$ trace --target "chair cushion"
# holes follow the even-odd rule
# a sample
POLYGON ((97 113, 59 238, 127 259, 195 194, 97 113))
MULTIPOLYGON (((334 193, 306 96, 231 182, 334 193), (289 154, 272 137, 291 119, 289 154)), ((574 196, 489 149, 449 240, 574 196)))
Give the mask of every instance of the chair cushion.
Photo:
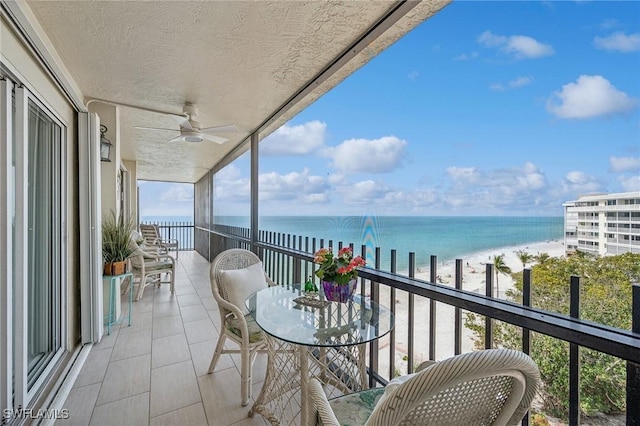
MULTIPOLYGON (((249 335, 249 343, 254 343, 259 341, 263 339, 263 334, 262 330, 255 321, 255 319, 250 315, 246 315, 244 318, 247 324, 249 335)), ((227 330, 236 336, 242 338, 240 320, 232 316, 226 320, 226 326, 227 330)))
POLYGON ((384 388, 375 388, 350 394, 340 397, 332 399, 329 402, 334 414, 342 426, 361 426, 366 423, 376 405, 384 392, 384 388))
POLYGON ((245 315, 250 314, 245 305, 246 299, 255 292, 267 287, 264 270, 261 261, 246 268, 242 269, 224 270, 220 271, 220 280, 226 292, 229 302, 239 308, 245 315))

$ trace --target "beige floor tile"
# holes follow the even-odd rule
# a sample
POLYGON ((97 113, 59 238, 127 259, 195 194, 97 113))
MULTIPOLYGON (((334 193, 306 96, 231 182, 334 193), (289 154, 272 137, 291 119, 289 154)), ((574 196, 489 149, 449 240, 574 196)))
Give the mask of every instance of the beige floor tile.
POLYGON ((200 296, 194 292, 195 293, 178 296, 178 302, 180 307, 183 308, 187 306, 200 305, 201 305, 200 296))
POLYGON ((119 334, 117 342, 113 349, 111 360, 114 361, 151 353, 151 345, 152 329, 145 329, 147 330, 134 331, 127 333, 123 332, 119 334))
POLYGON ((174 301, 169 302, 155 303, 153 311, 153 317, 156 318, 180 315, 180 310, 177 303, 174 301))
POLYGON ((151 355, 148 354, 140 356, 111 362, 108 367, 97 401, 97 406, 146 392, 150 391, 151 361, 151 355))
MULTIPOLYGON (((134 299, 133 306, 132 317, 132 321, 134 320, 133 319, 137 313, 148 312, 152 312, 154 304, 152 298, 148 297, 150 298, 142 299, 136 302, 134 299)), ((134 297, 135 295, 135 290, 134 292, 134 297)))
POLYGON ((181 308, 182 322, 186 323, 199 320, 209 319, 207 312, 201 304, 197 304, 199 305, 187 306, 181 308))
POLYGON ((153 321, 153 339, 179 334, 184 334, 184 329, 182 319, 180 315, 174 315, 174 316, 154 318, 153 321))
POLYGON ((152 312, 150 311, 148 312, 136 312, 132 317, 131 322, 131 326, 128 326, 128 320, 124 319, 120 325, 120 333, 126 333, 134 331, 139 331, 147 329, 151 329, 152 325, 152 312))
POLYGON ((68 410, 69 417, 66 419, 60 419, 55 421, 55 425, 76 426, 84 426, 89 424, 101 385, 100 383, 96 383, 90 385, 79 387, 75 387, 71 390, 64 403, 63 408, 68 410))
POLYGON ((191 322, 184 324, 185 330, 189 344, 197 343, 201 341, 210 340, 218 335, 217 331, 212 322, 208 319, 191 322))
MULTIPOLYGON (((208 373, 208 369, 211 361, 217 340, 208 340, 190 345, 191 357, 197 377, 208 373)), ((217 363, 214 371, 218 371, 229 368, 234 368, 235 366, 234 362, 228 354, 222 354, 217 363)))
POLYGON ((196 294, 196 290, 190 283, 186 283, 181 285, 176 285, 176 290, 175 290, 178 297, 192 294, 196 294))
POLYGON ((118 425, 137 426, 148 425, 149 421, 149 392, 140 394, 125 398, 114 402, 99 406, 96 406, 93 415, 91 419, 90 426, 113 426, 118 425))
POLYGON ((241 406, 240 383, 238 373, 233 369, 227 369, 211 374, 205 375, 198 377, 198 381, 206 414, 210 424, 221 425, 229 425, 248 418, 248 412, 253 401, 251 400, 248 406, 241 406))
POLYGON ((191 360, 191 355, 185 334, 176 335, 154 339, 152 343, 152 360, 151 369, 156 368, 176 363, 183 361, 187 361, 191 360))
POLYGON ((256 415, 252 418, 247 417, 247 418, 233 424, 232 426, 258 426, 269 425, 269 423, 263 419, 261 415, 256 415))
POLYGON ((102 335, 100 342, 93 344, 92 350, 95 350, 109 348, 113 348, 116 342, 119 332, 119 328, 112 329, 111 335, 107 334, 107 330, 105 326, 103 337, 102 335))
POLYGON ((107 368, 111 358, 112 348, 107 348, 98 350, 92 349, 89 354, 74 384, 73 388, 83 387, 90 384, 99 383, 103 381, 107 368))
POLYGON ((212 293, 211 289, 209 285, 205 286, 199 287, 194 287, 198 295, 202 298, 212 297, 212 293))
POLYGON ((150 416, 153 417, 173 411, 177 409, 183 408, 201 401, 201 396, 192 363, 190 361, 186 361, 154 369, 151 372, 150 416))
POLYGON ((201 298, 201 302, 205 309, 210 310, 215 310, 219 309, 217 303, 213 297, 213 296, 209 297, 205 297, 201 298))
POLYGON ((199 403, 162 415, 154 417, 150 420, 150 426, 174 426, 178 425, 183 426, 207 426, 208 424, 204 409, 202 403, 199 403))
POLYGON ((166 284, 162 284, 160 288, 154 288, 154 304, 163 303, 174 303, 177 301, 177 297, 175 293, 172 294, 170 291, 170 286, 166 284))

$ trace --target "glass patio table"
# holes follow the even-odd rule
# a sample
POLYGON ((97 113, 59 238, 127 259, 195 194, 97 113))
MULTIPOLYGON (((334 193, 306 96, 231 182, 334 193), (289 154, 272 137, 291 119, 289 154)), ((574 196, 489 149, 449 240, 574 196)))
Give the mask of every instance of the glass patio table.
POLYGON ((270 286, 247 298, 246 305, 258 325, 264 332, 268 355, 267 373, 261 392, 248 415, 260 414, 273 424, 286 424, 305 425, 309 423, 307 412, 307 385, 309 377, 315 376, 325 384, 325 389, 330 397, 358 391, 366 388, 365 344, 381 337, 390 332, 394 324, 394 318, 389 309, 361 295, 355 295, 352 301, 344 303, 326 301, 322 294, 308 294, 300 291, 296 286, 270 286))

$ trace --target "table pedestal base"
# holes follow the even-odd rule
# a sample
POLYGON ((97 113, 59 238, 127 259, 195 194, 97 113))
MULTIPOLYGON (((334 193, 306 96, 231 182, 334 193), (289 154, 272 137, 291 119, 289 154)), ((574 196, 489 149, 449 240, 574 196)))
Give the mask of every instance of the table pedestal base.
POLYGON ((314 376, 324 383, 328 398, 335 397, 365 389, 367 385, 365 366, 365 356, 366 348, 364 344, 340 347, 317 347, 292 344, 266 335, 265 339, 269 358, 265 380, 258 398, 250 410, 249 415, 260 414, 273 425, 303 425, 315 424, 315 419, 308 419, 307 383, 310 377, 314 376))

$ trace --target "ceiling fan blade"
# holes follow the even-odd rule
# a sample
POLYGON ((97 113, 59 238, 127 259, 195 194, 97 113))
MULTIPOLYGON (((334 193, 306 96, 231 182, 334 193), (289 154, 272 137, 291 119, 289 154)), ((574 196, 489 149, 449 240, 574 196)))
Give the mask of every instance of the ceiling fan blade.
POLYGON ((183 137, 182 134, 178 136, 167 141, 167 142, 171 143, 172 142, 179 142, 183 141, 183 137))
POLYGON ((239 131, 238 127, 233 124, 228 125, 215 126, 211 127, 203 128, 199 131, 206 133, 231 132, 235 132, 239 131))
POLYGON ((212 135, 203 133, 201 133, 202 138, 216 143, 221 144, 225 143, 228 139, 212 135))
POLYGON ((192 130, 192 127, 188 117, 184 116, 180 117, 181 116, 173 116, 174 120, 182 127, 188 130, 192 130))
POLYGON ((150 127, 138 126, 134 126, 136 129, 151 130, 171 131, 175 132, 179 132, 179 129, 172 129, 162 128, 150 127))

